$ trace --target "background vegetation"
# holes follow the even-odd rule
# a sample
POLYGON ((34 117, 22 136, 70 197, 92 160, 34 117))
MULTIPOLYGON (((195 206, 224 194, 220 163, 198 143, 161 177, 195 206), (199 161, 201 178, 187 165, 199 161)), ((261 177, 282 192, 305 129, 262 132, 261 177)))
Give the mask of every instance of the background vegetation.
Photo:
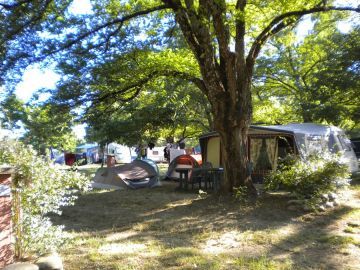
POLYGON ((9 165, 14 171, 12 176, 13 206, 13 219, 15 238, 15 251, 17 257, 21 258, 27 254, 41 253, 48 252, 61 246, 67 238, 63 233, 63 226, 53 226, 48 214, 61 214, 61 208, 73 204, 77 198, 79 191, 87 191, 89 188, 89 178, 86 177, 79 173, 56 166, 50 161, 45 160, 41 157, 30 147, 18 142, 1 140, 0 145, 0 163, 9 165))

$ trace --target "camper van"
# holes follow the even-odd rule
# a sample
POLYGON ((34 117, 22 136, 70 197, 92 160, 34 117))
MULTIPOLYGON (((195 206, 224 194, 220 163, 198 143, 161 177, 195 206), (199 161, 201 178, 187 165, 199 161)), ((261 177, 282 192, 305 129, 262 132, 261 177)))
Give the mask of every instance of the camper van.
MULTIPOLYGON (((250 126, 248 138, 248 155, 251 162, 253 171, 252 176, 254 182, 259 181, 270 171, 276 169, 278 160, 288 154, 295 154, 304 158, 308 155, 312 153, 324 151, 329 151, 333 153, 341 153, 341 160, 348 165, 349 172, 353 173, 358 171, 358 162, 350 141, 346 136, 343 130, 337 127, 321 125, 309 123, 301 124, 276 125, 272 126, 250 126)), ((220 139, 218 133, 213 132, 204 135, 199 138, 202 152, 203 162, 211 162, 214 167, 222 167, 220 139)))

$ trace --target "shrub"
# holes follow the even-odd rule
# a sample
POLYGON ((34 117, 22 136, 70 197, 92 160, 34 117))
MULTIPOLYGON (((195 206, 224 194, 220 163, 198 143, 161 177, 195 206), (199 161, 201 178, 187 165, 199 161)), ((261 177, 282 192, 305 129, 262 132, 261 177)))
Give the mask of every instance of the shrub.
POLYGON ((248 188, 245 186, 242 186, 235 188, 234 186, 233 191, 235 197, 239 202, 243 203, 247 202, 247 201, 249 198, 248 188))
POLYGON ((15 245, 16 255, 19 257, 26 253, 36 252, 40 253, 54 249, 63 243, 64 239, 61 226, 52 226, 50 219, 46 216, 50 213, 61 214, 61 207, 73 204, 77 197, 77 192, 89 190, 89 180, 84 176, 74 171, 62 169, 41 157, 30 147, 15 141, 0 141, 0 163, 9 165, 14 169, 13 180, 13 201, 15 233, 15 245))
POLYGON ((347 184, 349 175, 347 166, 340 162, 339 156, 329 153, 315 153, 304 158, 304 159, 294 156, 288 156, 279 162, 277 170, 273 171, 265 178, 264 185, 266 190, 274 190, 280 187, 285 190, 293 192, 298 199, 309 199, 310 204, 317 203, 321 198, 322 194, 334 191, 340 186, 347 184))

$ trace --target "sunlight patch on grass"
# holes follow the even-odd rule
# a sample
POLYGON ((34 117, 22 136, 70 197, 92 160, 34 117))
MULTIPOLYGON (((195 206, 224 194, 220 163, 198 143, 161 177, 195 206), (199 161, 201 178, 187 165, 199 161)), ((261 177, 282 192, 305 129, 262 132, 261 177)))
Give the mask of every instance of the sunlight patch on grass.
POLYGON ((262 245, 271 244, 275 242, 275 241, 279 239, 279 232, 278 230, 274 230, 266 229, 267 230, 255 231, 246 231, 243 233, 243 237, 245 241, 249 243, 250 242, 254 244, 262 245))
POLYGON ((360 222, 360 209, 352 209, 352 210, 348 212, 344 218, 346 218, 352 220, 356 220, 360 222))
POLYGON ((91 262, 95 262, 99 261, 99 257, 101 257, 99 253, 97 251, 93 250, 91 250, 88 254, 87 256, 88 260, 93 261, 91 262))
POLYGON ((99 253, 102 254, 108 254, 106 255, 115 254, 120 254, 133 253, 145 251, 147 248, 148 247, 144 244, 136 243, 114 243, 110 244, 106 244, 100 247, 99 249, 99 253))
POLYGON ((193 202, 193 201, 197 200, 197 198, 194 198, 190 199, 186 199, 180 200, 166 204, 164 208, 163 206, 162 208, 149 211, 142 214, 139 216, 145 217, 154 215, 158 214, 174 209, 178 207, 191 205, 193 202))
POLYGON ((229 231, 215 238, 211 238, 207 240, 203 248, 204 253, 208 253, 215 254, 224 253, 226 250, 240 247, 242 241, 242 234, 237 231, 229 231))
POLYGON ((350 244, 358 246, 360 246, 360 243, 356 241, 353 237, 349 236, 333 235, 329 236, 324 236, 320 238, 319 239, 320 242, 327 245, 332 246, 342 247, 343 248, 349 246, 350 244))
POLYGON ((240 257, 235 260, 234 264, 237 270, 239 266, 241 270, 242 269, 255 270, 288 270, 293 269, 291 262, 287 261, 284 262, 276 261, 269 259, 265 256, 263 256, 256 258, 252 258, 240 257))
POLYGON ((192 248, 175 248, 166 251, 163 255, 161 259, 160 259, 164 268, 163 269, 171 268, 172 269, 205 269, 203 270, 214 269, 212 270, 220 269, 220 261, 214 260, 202 253, 198 249, 192 248))
POLYGON ((174 202, 169 203, 165 206, 169 209, 170 208, 175 208, 181 206, 185 206, 189 205, 193 203, 193 199, 184 199, 186 200, 181 200, 174 202))
POLYGON ((346 233, 354 234, 360 238, 360 221, 359 223, 355 222, 349 222, 345 225, 347 225, 345 229, 344 230, 345 234, 346 233))
POLYGON ((98 249, 102 244, 104 240, 103 238, 99 237, 94 237, 87 235, 82 235, 84 236, 74 237, 71 241, 71 245, 78 246, 83 246, 92 249, 98 249))
POLYGON ((344 229, 345 234, 346 233, 353 234, 359 233, 357 232, 359 231, 351 227, 348 227, 344 229))
POLYGON ((142 232, 150 229, 152 222, 148 221, 146 222, 141 222, 137 223, 132 226, 132 229, 138 232, 142 232))
POLYGON ((136 236, 138 233, 134 231, 128 230, 126 231, 114 233, 111 234, 106 237, 105 240, 108 242, 120 241, 128 239, 128 238, 136 236))
POLYGON ((208 253, 215 254, 219 254, 238 249, 242 247, 257 245, 269 245, 279 241, 284 237, 287 237, 292 231, 288 228, 281 229, 277 230, 268 229, 256 231, 248 230, 241 232, 237 230, 227 231, 222 233, 206 232, 195 237, 197 239, 205 242, 202 246, 203 252, 208 253))
POLYGON ((157 232, 162 231, 166 231, 172 228, 167 228, 167 225, 163 220, 159 219, 153 219, 146 221, 137 223, 133 225, 132 229, 138 232, 154 231, 157 232))

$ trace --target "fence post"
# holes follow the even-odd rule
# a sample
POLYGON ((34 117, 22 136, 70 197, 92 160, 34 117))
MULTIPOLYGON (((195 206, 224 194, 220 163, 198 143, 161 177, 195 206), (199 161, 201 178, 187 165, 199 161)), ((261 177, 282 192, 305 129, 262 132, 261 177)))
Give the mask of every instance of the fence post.
POLYGON ((6 168, 0 167, 0 269, 14 262, 13 236, 12 219, 12 207, 11 184, 11 178, 12 172, 11 168, 6 168))

